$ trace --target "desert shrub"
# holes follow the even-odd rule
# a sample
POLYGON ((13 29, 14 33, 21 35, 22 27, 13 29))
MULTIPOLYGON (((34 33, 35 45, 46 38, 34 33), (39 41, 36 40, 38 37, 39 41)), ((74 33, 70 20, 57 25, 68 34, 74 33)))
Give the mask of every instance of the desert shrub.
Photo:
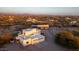
POLYGON ((77 36, 76 36, 74 41, 77 49, 78 47, 79 49, 79 37, 77 36))
POLYGON ((61 32, 56 35, 55 42, 59 44, 63 45, 70 48, 77 48, 78 44, 77 45, 78 39, 77 37, 76 39, 73 33, 68 31, 63 31, 65 32, 61 32))
POLYGON ((75 30, 72 32, 74 35, 75 36, 79 36, 79 30, 75 30))
POLYGON ((5 41, 0 37, 0 48, 4 46, 5 45, 5 41))
POLYGON ((4 34, 0 35, 0 48, 4 46, 5 44, 10 42, 13 38, 13 35, 12 34, 7 32, 8 33, 2 33, 4 34))
POLYGON ((0 45, 3 45, 4 43, 4 42, 0 36, 0 45))
POLYGON ((66 41, 65 41, 65 37, 64 37, 63 33, 59 33, 56 35, 55 42, 56 42, 60 44, 64 44, 65 46, 66 41), (63 43, 64 40, 65 42, 63 43))
POLYGON ((0 36, 1 40, 5 43, 9 43, 13 38, 13 35, 12 34, 7 32, 8 33, 5 33, 1 35, 0 36))

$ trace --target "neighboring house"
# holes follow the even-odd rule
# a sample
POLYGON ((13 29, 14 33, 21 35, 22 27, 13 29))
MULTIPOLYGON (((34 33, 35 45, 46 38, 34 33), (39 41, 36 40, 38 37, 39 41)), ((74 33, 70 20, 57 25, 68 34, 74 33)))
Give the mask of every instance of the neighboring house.
POLYGON ((41 35, 41 30, 34 28, 30 28, 32 29, 25 29, 21 32, 23 33, 18 34, 18 36, 16 38, 17 42, 18 41, 24 46, 32 45, 38 43, 43 42, 45 40, 45 36, 41 35))
POLYGON ((25 21, 30 22, 31 22, 35 23, 39 20, 30 18, 25 21))
POLYGON ((77 21, 72 21, 69 23, 73 24, 77 23, 77 21))
POLYGON ((36 25, 32 25, 32 28, 37 28, 44 29, 48 29, 49 27, 49 25, 47 24, 38 24, 36 25))
POLYGON ((71 21, 69 25, 72 26, 78 26, 77 23, 77 21, 71 21))

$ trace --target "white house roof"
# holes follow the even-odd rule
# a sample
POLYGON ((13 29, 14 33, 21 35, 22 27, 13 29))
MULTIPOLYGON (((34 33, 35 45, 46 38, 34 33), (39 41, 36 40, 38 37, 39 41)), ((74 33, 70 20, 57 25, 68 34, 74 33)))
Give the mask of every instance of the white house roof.
POLYGON ((36 34, 31 37, 33 38, 40 38, 38 39, 43 38, 44 38, 44 36, 39 34, 36 34))
MULTIPOLYGON (((31 39, 38 38, 36 39, 44 38, 44 36, 38 33, 34 33, 31 35, 26 36, 25 34, 20 34, 16 37, 16 39, 23 40, 31 39)), ((33 30, 34 31, 39 31, 39 29, 35 28, 30 28, 28 29, 24 29, 24 33, 27 32, 31 33, 30 32, 33 30)), ((27 34, 29 34, 27 33, 25 33, 27 34)))
POLYGON ((23 32, 27 32, 38 31, 42 31, 40 29, 34 28, 29 28, 27 29, 23 29, 23 32))
POLYGON ((26 31, 38 30, 40 29, 34 28, 29 28, 27 29, 22 29, 26 31))
POLYGON ((23 29, 26 31, 32 31, 32 29, 30 28, 28 29, 23 29))
POLYGON ((39 34, 34 34, 36 35, 28 36, 20 35, 17 37, 15 38, 17 39, 24 40, 37 38, 40 39, 40 38, 44 38, 44 36, 39 34))
POLYGON ((27 37, 23 35, 20 35, 16 37, 16 39, 23 40, 25 40, 29 38, 30 37, 27 37))

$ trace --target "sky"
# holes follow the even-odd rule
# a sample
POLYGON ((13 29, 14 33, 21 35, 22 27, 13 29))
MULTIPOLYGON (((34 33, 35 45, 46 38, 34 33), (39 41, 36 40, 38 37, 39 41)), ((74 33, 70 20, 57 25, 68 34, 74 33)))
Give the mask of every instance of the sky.
POLYGON ((26 13, 31 14, 42 14, 55 15, 79 15, 79 8, 77 7, 0 7, 0 13, 18 13, 22 14, 26 13))

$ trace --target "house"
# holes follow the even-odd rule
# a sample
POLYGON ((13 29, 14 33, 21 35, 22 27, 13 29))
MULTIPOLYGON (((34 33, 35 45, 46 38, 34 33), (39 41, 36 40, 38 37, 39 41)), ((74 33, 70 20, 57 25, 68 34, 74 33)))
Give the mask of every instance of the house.
POLYGON ((33 27, 31 28, 37 28, 44 29, 48 29, 49 27, 49 25, 47 24, 35 24, 31 26, 33 27))
POLYGON ((41 30, 34 28, 32 28, 28 29, 24 29, 21 34, 20 32, 16 38, 17 42, 18 40, 19 42, 20 43, 24 46, 32 45, 38 43, 43 42, 45 40, 45 36, 41 35, 41 30))
POLYGON ((37 21, 37 19, 36 19, 29 18, 25 21, 30 22, 36 23, 37 21))
POLYGON ((77 23, 77 21, 72 21, 69 23, 73 24, 77 23))
POLYGON ((42 31, 36 28, 29 28, 27 29, 23 29, 22 31, 23 35, 28 36, 35 34, 40 34, 41 32, 42 31))
POLYGON ((77 23, 77 21, 75 20, 73 21, 71 21, 69 25, 74 27, 78 26, 77 23))

